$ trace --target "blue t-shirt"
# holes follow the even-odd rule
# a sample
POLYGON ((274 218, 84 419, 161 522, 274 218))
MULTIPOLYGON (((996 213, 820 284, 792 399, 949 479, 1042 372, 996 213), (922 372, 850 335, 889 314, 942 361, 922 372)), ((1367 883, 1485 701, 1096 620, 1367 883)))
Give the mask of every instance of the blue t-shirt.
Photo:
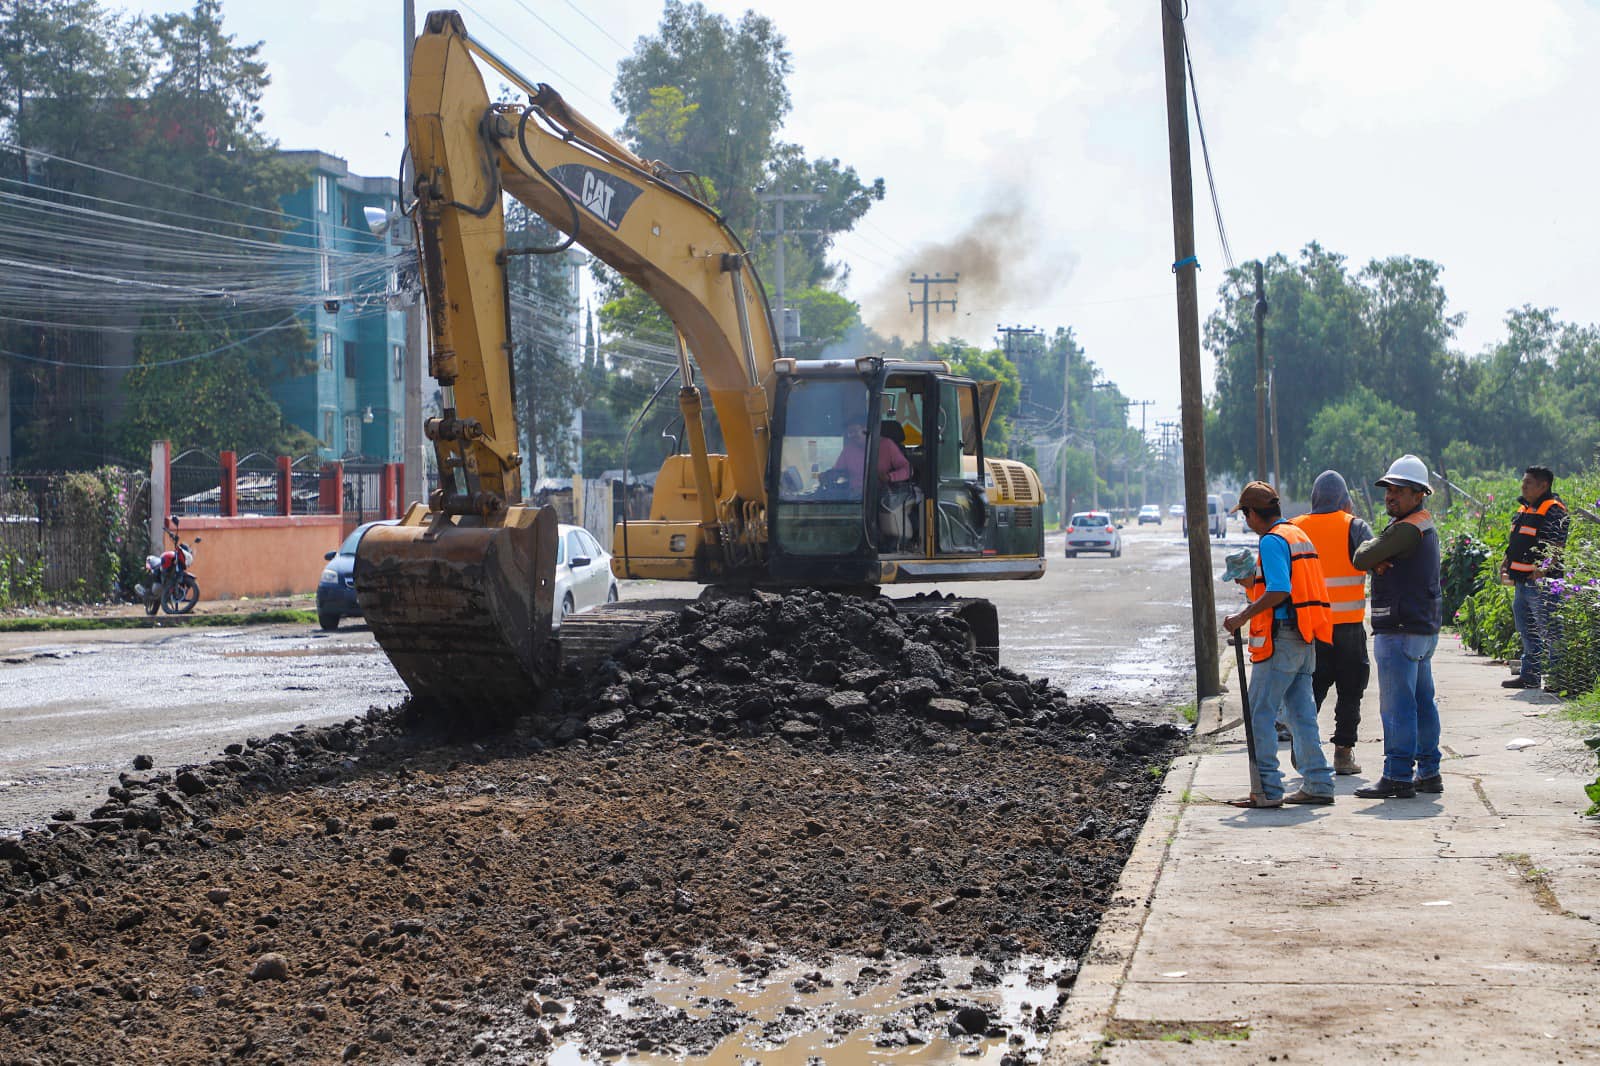
MULTIPOLYGON (((1265 592, 1275 592, 1292 593, 1291 563, 1288 543, 1283 537, 1274 535, 1269 534, 1261 536, 1258 549, 1261 563, 1265 592)), ((1291 618, 1288 600, 1274 608, 1274 618, 1285 620, 1291 618)))

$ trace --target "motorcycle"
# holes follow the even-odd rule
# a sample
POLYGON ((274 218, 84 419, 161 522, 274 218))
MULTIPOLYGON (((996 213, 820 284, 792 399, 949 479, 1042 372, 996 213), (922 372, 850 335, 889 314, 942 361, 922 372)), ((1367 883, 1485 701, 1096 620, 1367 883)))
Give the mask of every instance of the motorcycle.
MULTIPOLYGON (((147 615, 154 616, 160 609, 169 614, 189 614, 198 602, 200 591, 198 581, 189 570, 194 560, 193 548, 179 539, 178 527, 180 523, 178 516, 169 516, 165 535, 171 539, 173 547, 159 555, 149 555, 146 559, 145 581, 135 586, 135 592, 147 615)), ((196 537, 193 542, 198 545, 204 538, 196 537)))

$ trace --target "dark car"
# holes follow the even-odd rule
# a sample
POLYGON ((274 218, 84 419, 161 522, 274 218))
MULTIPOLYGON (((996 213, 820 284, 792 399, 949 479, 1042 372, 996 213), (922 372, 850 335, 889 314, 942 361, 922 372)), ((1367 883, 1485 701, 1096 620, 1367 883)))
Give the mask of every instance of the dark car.
POLYGON ((374 526, 397 524, 398 518, 365 523, 355 528, 345 539, 338 549, 325 554, 328 565, 322 572, 316 592, 316 609, 320 626, 325 630, 335 630, 342 618, 363 616, 357 600, 354 583, 354 569, 357 546, 365 533, 374 526))

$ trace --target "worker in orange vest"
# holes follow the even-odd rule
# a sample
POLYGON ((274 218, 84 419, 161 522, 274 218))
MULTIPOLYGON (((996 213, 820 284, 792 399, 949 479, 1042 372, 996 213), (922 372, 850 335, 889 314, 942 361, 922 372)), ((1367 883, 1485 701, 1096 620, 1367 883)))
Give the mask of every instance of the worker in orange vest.
POLYGON ((1312 686, 1316 642, 1332 641, 1332 625, 1327 588, 1314 544, 1302 529, 1284 520, 1277 491, 1270 484, 1257 481, 1244 486, 1234 510, 1242 513, 1248 527, 1260 537, 1250 606, 1222 622, 1230 634, 1248 624, 1252 668, 1249 685, 1253 737, 1261 791, 1230 803, 1245 808, 1279 807, 1284 803, 1327 805, 1334 802, 1333 772, 1318 737, 1312 686), (1302 775, 1301 789, 1284 796, 1283 776, 1278 768, 1275 720, 1282 718, 1291 733, 1293 760, 1302 775))
POLYGON ((1503 681, 1501 687, 1541 689, 1555 596, 1544 586, 1543 577, 1559 578, 1562 574, 1559 555, 1567 539, 1568 515, 1565 504, 1553 490, 1553 472, 1545 466, 1529 466, 1522 479, 1519 509, 1513 514, 1501 575, 1515 585, 1513 616, 1522 647, 1519 676, 1503 681))
POLYGON ((1371 676, 1365 622, 1367 601, 1365 572, 1354 567, 1353 556, 1361 544, 1374 536, 1369 524, 1355 515, 1347 484, 1339 471, 1327 470, 1317 476, 1311 492, 1311 512, 1290 520, 1310 535, 1325 577, 1333 625, 1333 642, 1317 645, 1312 693, 1319 713, 1329 689, 1336 688, 1335 723, 1333 737, 1335 774, 1352 775, 1362 772, 1353 755, 1361 716, 1361 702, 1371 676))

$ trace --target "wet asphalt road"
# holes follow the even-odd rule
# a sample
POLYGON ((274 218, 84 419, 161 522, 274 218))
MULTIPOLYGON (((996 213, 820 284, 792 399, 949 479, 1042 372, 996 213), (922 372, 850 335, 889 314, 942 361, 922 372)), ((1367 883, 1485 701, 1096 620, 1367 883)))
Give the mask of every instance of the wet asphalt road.
MULTIPOLYGON (((388 706, 403 698, 404 688, 365 627, 347 625, 331 634, 304 626, 162 631, 110 631, 56 634, 0 634, 0 833, 39 824, 63 806, 85 817, 136 754, 150 754, 159 770, 213 758, 227 742, 363 715, 371 705, 388 706)), ((1073 695, 1097 698, 1138 717, 1170 719, 1176 707, 1194 699, 1187 552, 1175 522, 1126 530, 1123 556, 1063 558, 1061 534, 1047 538, 1048 573, 1039 581, 973 583, 948 590, 992 599, 1000 612, 1002 662, 1032 676, 1044 676, 1073 695)), ((659 583, 636 583, 623 598, 678 593, 659 583)), ((1231 610, 1238 596, 1231 586, 1217 586, 1218 605, 1231 610)), ((1213 549, 1213 573, 1221 571, 1222 546, 1213 549)))

